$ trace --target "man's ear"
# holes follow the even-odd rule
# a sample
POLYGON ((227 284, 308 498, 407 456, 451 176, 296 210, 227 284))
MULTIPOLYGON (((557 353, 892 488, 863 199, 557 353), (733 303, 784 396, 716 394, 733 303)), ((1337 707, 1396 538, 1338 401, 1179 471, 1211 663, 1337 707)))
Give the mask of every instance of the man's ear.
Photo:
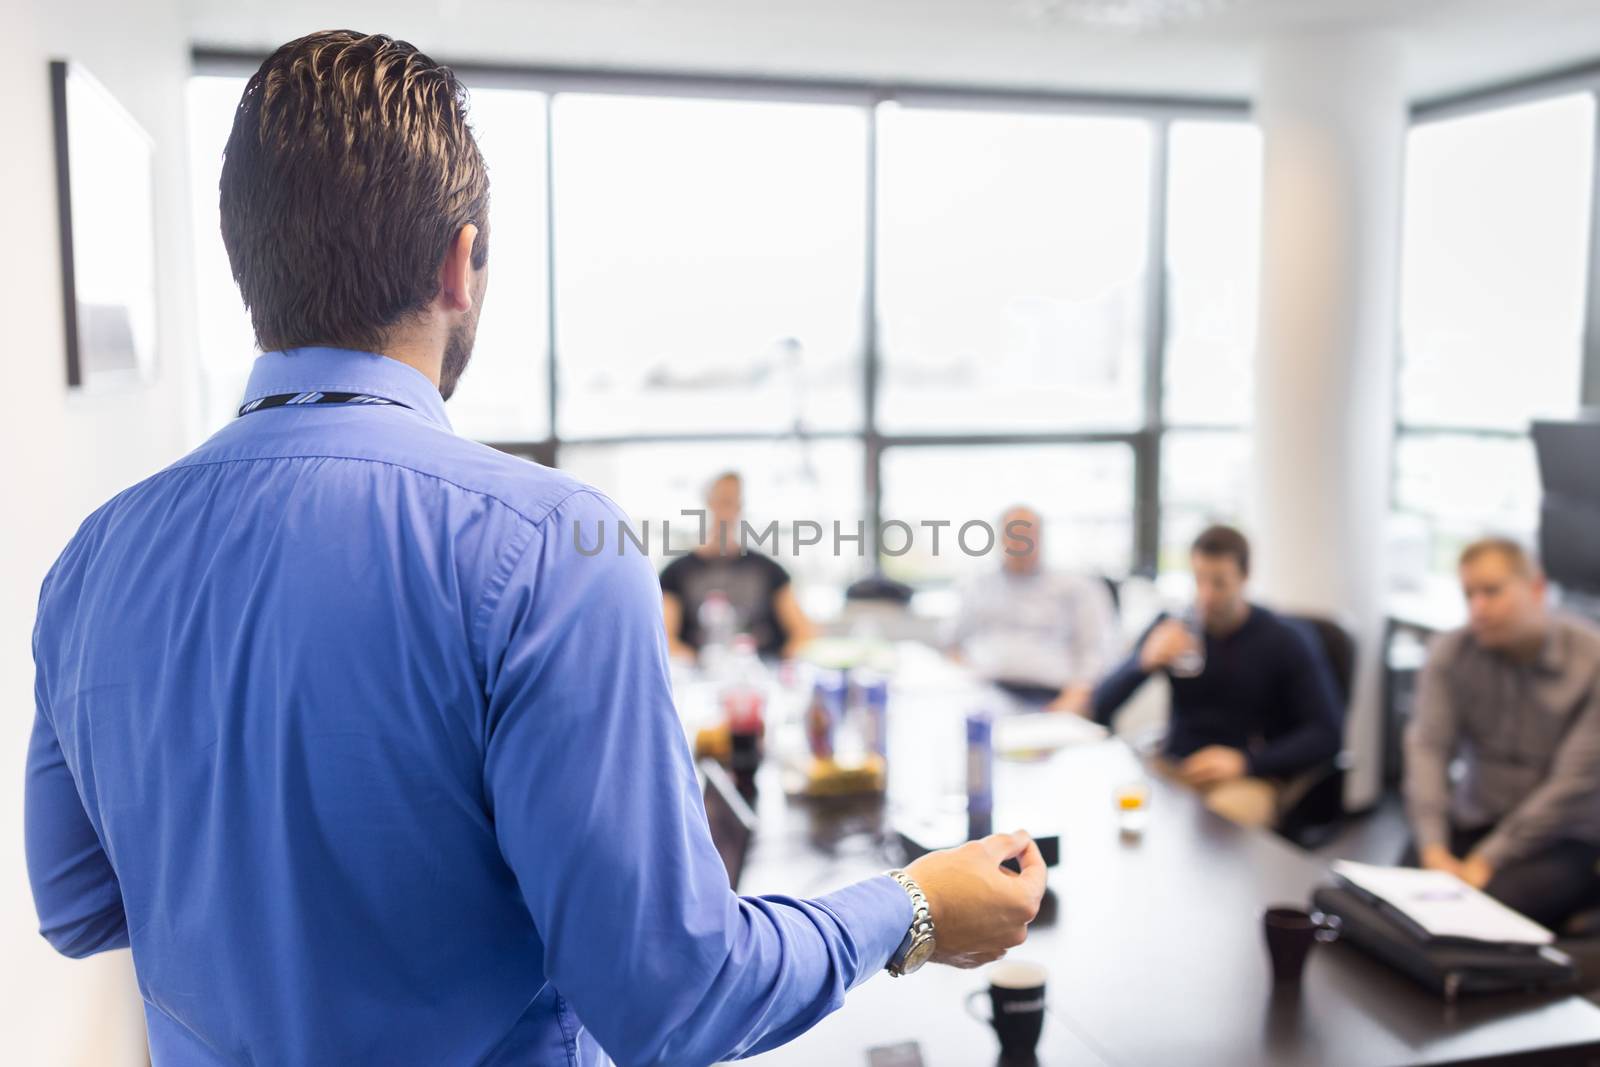
POLYGON ((478 226, 469 222, 459 230, 448 247, 440 269, 439 282, 439 297, 443 302, 446 310, 461 312, 470 310, 472 306, 472 250, 478 234, 478 226))

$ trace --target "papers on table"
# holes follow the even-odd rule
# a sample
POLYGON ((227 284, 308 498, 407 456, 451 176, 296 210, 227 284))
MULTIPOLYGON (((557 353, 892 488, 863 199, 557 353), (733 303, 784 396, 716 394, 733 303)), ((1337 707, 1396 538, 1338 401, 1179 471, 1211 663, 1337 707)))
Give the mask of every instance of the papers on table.
POLYGON ((1555 941, 1552 932, 1446 872, 1406 868, 1383 867, 1340 860, 1330 865, 1334 874, 1395 909, 1430 936, 1506 944, 1546 945, 1555 941))
POLYGON ((1052 751, 1070 745, 1102 741, 1109 735, 1105 727, 1070 712, 1039 712, 997 716, 994 721, 994 744, 996 751, 1005 754, 1017 754, 1052 751))

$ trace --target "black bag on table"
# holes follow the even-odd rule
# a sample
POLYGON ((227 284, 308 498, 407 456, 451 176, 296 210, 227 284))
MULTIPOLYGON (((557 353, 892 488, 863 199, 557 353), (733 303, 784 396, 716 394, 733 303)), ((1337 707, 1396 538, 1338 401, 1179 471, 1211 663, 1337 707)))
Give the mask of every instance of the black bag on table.
POLYGON ((1449 1002, 1464 994, 1545 990, 1571 985, 1579 979, 1578 967, 1569 955, 1551 946, 1508 945, 1430 936, 1400 912, 1370 894, 1346 886, 1325 886, 1314 891, 1313 902, 1318 910, 1341 919, 1340 937, 1403 973, 1449 1002))

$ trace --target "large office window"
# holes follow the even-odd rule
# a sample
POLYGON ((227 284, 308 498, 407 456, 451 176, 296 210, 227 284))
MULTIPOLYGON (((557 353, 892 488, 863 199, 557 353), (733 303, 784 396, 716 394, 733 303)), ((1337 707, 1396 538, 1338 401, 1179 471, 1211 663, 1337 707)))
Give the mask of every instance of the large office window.
POLYGON ((1251 421, 1260 251, 1261 153, 1259 129, 1239 122, 1173 122, 1170 133, 1167 202, 1167 306, 1163 401, 1165 421, 1174 426, 1246 426, 1251 421))
POLYGON ((1251 436, 1235 430, 1170 430, 1162 435, 1160 496, 1161 503, 1160 571, 1184 570, 1188 567, 1190 544, 1203 527, 1216 523, 1244 526, 1253 459, 1251 436))
POLYGON ((1447 569, 1461 542, 1489 531, 1529 537, 1537 524, 1538 482, 1527 432, 1531 418, 1574 415, 1580 401, 1589 247, 1595 117, 1594 95, 1581 93, 1420 124, 1410 133, 1406 190, 1395 509, 1421 523, 1434 569, 1447 569))
POLYGON ((463 435, 489 441, 537 440, 549 434, 547 218, 546 177, 546 98, 542 93, 497 89, 478 89, 471 94, 470 120, 491 181, 490 272, 470 370, 461 380, 449 406, 453 426, 463 435))
POLYGON ((914 585, 955 581, 980 569, 997 567, 1003 545, 1002 511, 1015 504, 1027 504, 1039 513, 1043 534, 1042 550, 1048 566, 1115 575, 1127 574, 1132 564, 1133 453, 1126 444, 1112 443, 1081 445, 1036 444, 919 446, 890 448, 883 457, 884 521, 905 524, 885 531, 885 571, 914 585))
POLYGON ((879 110, 879 288, 882 364, 879 424, 888 432, 1018 431, 1137 426, 1144 416, 1140 408, 1152 125, 1136 119, 928 110, 886 105, 879 110))
MULTIPOLYGON (((915 583, 942 584, 984 565, 946 540, 935 554, 924 521, 995 523, 1004 506, 1027 502, 1046 516, 1052 565, 1117 575, 1183 560, 1168 550, 1204 520, 1236 517, 1242 507, 1254 328, 1259 154, 1257 131, 1240 119, 1086 112, 1067 101, 1008 108, 1002 99, 887 104, 871 89, 814 96, 751 85, 729 95, 708 84, 686 94, 624 77, 577 91, 497 71, 492 84, 473 86, 469 114, 492 179, 490 276, 473 361, 448 409, 458 433, 569 469, 615 496, 636 524, 673 525, 673 548, 684 546, 706 479, 727 468, 745 474, 750 521, 760 531, 778 522, 780 559, 805 583, 841 586, 875 565, 915 583), (906 553, 892 534, 874 561, 878 522, 909 521, 920 534, 906 553)), ((255 347, 219 238, 215 194, 223 149, 244 78, 205 66, 189 87, 205 398, 212 426, 233 414, 255 347)))
POLYGON ((1217 522, 1245 524, 1252 458, 1251 425, 1259 280, 1261 173, 1260 133, 1254 126, 1237 122, 1179 121, 1171 124, 1168 143, 1166 218, 1166 304, 1160 459, 1160 525, 1158 571, 1186 568, 1189 544, 1204 526, 1217 522))
POLYGON ((638 434, 860 428, 862 418, 861 363, 864 315, 867 116, 861 108, 765 102, 562 94, 554 107, 560 431, 564 438, 638 434))

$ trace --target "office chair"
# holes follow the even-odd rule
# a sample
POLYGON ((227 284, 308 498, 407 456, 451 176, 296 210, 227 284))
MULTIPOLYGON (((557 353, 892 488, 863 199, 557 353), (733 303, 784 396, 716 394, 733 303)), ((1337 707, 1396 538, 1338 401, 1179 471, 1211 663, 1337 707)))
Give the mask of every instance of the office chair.
MULTIPOLYGON (((1303 848, 1312 849, 1326 843, 1339 832, 1347 815, 1344 798, 1346 772, 1353 766, 1353 756, 1347 751, 1342 750, 1328 760, 1296 777, 1298 783, 1305 783, 1304 791, 1279 815, 1278 834, 1303 848)), ((1285 621, 1305 635, 1323 654, 1331 673, 1337 695, 1341 736, 1353 689, 1356 665, 1356 646, 1353 636, 1340 624, 1325 617, 1284 615, 1285 621)))

